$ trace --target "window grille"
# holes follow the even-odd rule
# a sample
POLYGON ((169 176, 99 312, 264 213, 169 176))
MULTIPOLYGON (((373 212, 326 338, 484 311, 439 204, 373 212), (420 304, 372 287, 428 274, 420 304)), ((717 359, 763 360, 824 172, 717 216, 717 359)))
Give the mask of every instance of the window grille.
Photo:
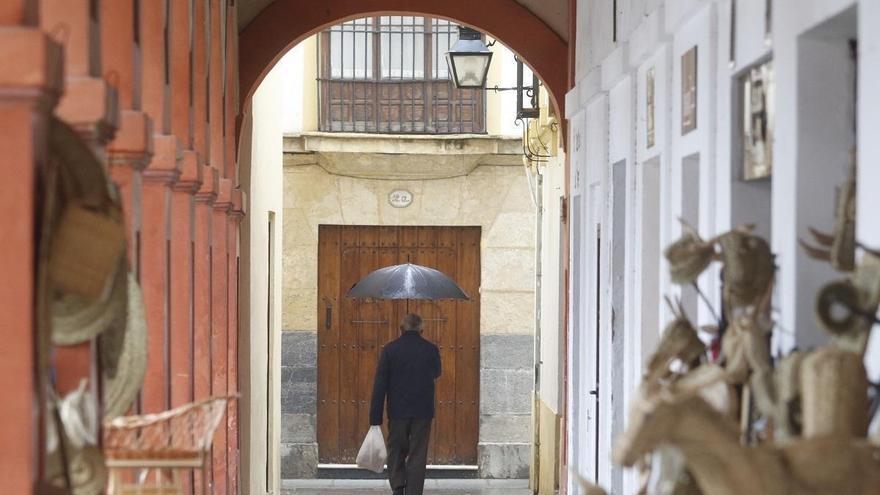
POLYGON ((353 20, 331 27, 320 34, 318 67, 320 95, 319 106, 319 126, 321 131, 338 132, 429 134, 485 133, 485 97, 482 91, 469 89, 458 90, 451 81, 444 54, 457 40, 458 26, 447 20, 414 16, 379 16, 353 20))

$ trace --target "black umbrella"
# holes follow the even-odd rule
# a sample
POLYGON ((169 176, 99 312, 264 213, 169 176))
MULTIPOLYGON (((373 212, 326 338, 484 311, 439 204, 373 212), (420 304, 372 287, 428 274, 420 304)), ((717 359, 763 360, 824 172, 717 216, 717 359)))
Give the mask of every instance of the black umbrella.
POLYGON ((397 299, 414 299, 427 300, 450 299, 469 299, 468 295, 451 279, 443 273, 435 269, 409 263, 380 268, 362 279, 351 288, 345 296, 352 298, 397 299))

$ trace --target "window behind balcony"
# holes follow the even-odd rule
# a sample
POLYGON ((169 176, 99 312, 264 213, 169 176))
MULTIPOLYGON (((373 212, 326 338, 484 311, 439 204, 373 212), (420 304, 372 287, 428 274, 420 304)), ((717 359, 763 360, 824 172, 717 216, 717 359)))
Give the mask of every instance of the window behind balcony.
POLYGON ((478 90, 456 89, 449 77, 445 54, 457 39, 457 26, 448 20, 413 16, 381 16, 353 20, 330 28, 320 33, 318 69, 320 93, 319 110, 320 131, 414 134, 485 133, 484 91, 478 90))

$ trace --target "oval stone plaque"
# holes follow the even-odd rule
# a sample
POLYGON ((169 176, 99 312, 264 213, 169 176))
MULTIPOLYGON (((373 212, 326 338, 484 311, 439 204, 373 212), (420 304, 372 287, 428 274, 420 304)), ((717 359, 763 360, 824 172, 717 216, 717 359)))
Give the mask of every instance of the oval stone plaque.
POLYGON ((413 200, 413 195, 410 191, 403 189, 395 189, 389 193, 388 197, 388 201, 391 206, 397 208, 404 208, 409 207, 413 200))

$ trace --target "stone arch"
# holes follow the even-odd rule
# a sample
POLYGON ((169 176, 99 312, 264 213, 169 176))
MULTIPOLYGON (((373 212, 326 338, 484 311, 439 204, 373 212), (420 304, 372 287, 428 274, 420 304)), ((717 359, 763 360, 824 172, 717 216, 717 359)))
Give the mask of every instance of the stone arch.
POLYGON ((288 50, 311 35, 324 28, 346 20, 382 13, 401 13, 427 15, 446 18, 474 27, 501 41, 524 60, 541 79, 547 89, 558 116, 564 117, 564 96, 567 90, 568 44, 544 22, 515 0, 323 0, 307 6, 300 0, 275 0, 240 32, 239 45, 239 80, 244 102, 248 101, 266 74, 288 50))

